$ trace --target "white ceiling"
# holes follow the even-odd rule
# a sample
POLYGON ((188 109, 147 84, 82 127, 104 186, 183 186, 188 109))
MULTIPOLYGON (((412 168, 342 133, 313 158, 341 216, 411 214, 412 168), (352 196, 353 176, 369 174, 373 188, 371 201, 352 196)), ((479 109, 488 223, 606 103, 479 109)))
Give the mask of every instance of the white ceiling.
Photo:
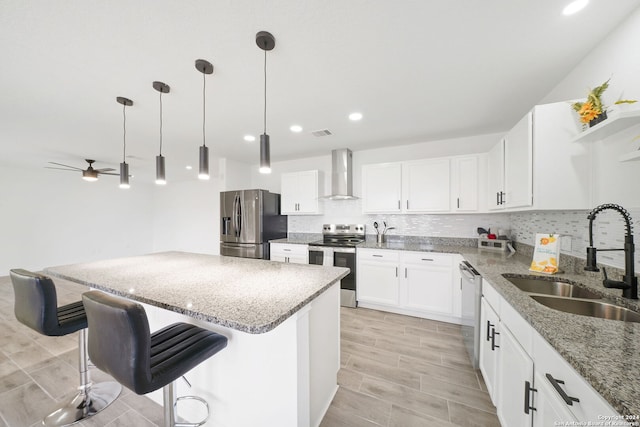
POLYGON ((127 109, 127 157, 133 174, 151 179, 159 141, 159 94, 151 87, 154 79, 170 84, 172 92, 163 96, 164 122, 164 148, 168 176, 184 176, 187 163, 197 167, 198 146, 202 144, 202 76, 194 67, 194 59, 205 58, 214 64, 214 74, 207 77, 207 142, 212 154, 250 163, 258 163, 258 142, 244 142, 243 135, 262 133, 263 52, 255 45, 255 33, 267 29, 276 37, 276 48, 268 54, 268 132, 271 136, 272 162, 324 154, 343 146, 355 150, 504 131, 554 87, 566 73, 639 4, 637 0, 593 0, 583 12, 567 18, 560 13, 568 0, 277 0, 1 0, 0 9, 0 163, 42 167, 52 161, 83 166, 83 158, 98 159, 97 167, 116 167, 122 156, 122 107, 114 101, 117 95, 132 99, 135 105, 127 109), (334 135, 317 139, 309 132, 328 128, 334 135), (350 122, 346 116, 355 110, 365 114, 361 122, 350 122), (291 124, 300 124, 305 130, 298 135, 288 131, 291 124))

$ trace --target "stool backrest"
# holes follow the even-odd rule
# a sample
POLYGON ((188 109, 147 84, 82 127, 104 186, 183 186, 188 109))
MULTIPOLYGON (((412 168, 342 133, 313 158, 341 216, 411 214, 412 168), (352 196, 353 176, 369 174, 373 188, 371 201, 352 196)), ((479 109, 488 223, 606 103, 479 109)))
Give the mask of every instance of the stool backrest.
POLYGON ((15 297, 14 312, 18 321, 44 335, 59 335, 58 319, 57 314, 57 295, 55 285, 50 277, 22 269, 11 269, 10 276, 14 290, 15 297))
POLYGON ((137 393, 137 384, 147 384, 151 381, 150 358, 150 333, 148 321, 144 308, 135 302, 96 291, 90 291, 83 294, 83 302, 88 321, 89 333, 88 348, 90 360, 100 369, 106 372, 123 385, 137 393))

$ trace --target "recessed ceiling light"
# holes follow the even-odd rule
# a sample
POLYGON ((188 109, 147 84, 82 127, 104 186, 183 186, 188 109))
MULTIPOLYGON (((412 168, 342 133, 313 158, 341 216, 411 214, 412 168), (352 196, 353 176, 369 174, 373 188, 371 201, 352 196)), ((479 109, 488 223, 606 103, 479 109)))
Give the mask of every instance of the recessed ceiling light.
POLYGON ((361 120, 363 116, 362 113, 356 112, 349 114, 349 119, 352 121, 357 121, 361 120))
POLYGON ((292 125, 290 128, 291 131, 297 133, 301 132, 303 130, 301 126, 297 125, 292 125))
POLYGON ((251 135, 245 135, 244 138, 245 141, 250 142, 254 142, 256 140, 255 136, 251 135))
POLYGON ((188 170, 192 170, 192 166, 191 165, 187 165, 186 168, 188 170))
POLYGON ((566 6, 562 11, 563 15, 571 15, 576 13, 581 10, 587 5, 589 0, 575 0, 566 6))

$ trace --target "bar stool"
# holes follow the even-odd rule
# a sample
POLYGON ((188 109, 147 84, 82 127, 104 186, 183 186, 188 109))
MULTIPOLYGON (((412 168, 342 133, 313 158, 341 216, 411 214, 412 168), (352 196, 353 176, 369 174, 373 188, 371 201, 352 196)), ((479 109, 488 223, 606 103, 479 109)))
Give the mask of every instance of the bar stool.
POLYGON ((175 381, 189 371, 227 346, 227 338, 214 332, 186 323, 175 323, 151 334, 145 310, 141 305, 135 302, 96 291, 90 291, 83 294, 83 301, 87 315, 90 330, 88 347, 91 360, 97 367, 111 375, 123 385, 140 395, 163 388, 164 418, 164 427, 185 426, 199 426, 205 423, 209 416, 208 404, 202 399, 193 395, 175 399, 175 381), (175 407, 178 401, 185 398, 198 400, 204 404, 207 410, 207 418, 197 423, 180 423, 176 422, 175 407))
POLYGON ((45 426, 62 426, 72 424, 95 414, 105 408, 117 398, 123 388, 116 382, 91 383, 88 369, 86 332, 87 324, 87 318, 81 300, 58 308, 56 289, 52 279, 47 276, 21 269, 12 269, 10 275, 15 295, 14 313, 18 321, 43 335, 50 336, 63 336, 79 331, 79 365, 80 385, 77 393, 54 411, 45 417, 42 423, 45 426))

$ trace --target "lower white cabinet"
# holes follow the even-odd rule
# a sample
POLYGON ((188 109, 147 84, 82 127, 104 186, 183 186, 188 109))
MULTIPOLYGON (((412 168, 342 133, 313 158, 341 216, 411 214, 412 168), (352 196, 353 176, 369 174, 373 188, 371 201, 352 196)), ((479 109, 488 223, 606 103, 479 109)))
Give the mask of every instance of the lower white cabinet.
POLYGON ((357 299, 360 306, 425 318, 460 323, 460 284, 456 278, 459 274, 457 268, 452 268, 459 255, 424 252, 400 251, 381 249, 357 249, 357 299))
POLYGON ((300 244, 270 243, 270 260, 289 263, 308 264, 308 245, 300 244))
POLYGON ((481 306, 481 327, 480 368, 492 400, 496 406, 498 418, 503 427, 517 427, 522 426, 545 427, 557 425, 568 425, 567 422, 575 421, 585 423, 590 421, 595 424, 602 421, 603 417, 619 415, 569 364, 565 359, 514 310, 495 290, 486 279, 483 283, 483 294, 481 306))

